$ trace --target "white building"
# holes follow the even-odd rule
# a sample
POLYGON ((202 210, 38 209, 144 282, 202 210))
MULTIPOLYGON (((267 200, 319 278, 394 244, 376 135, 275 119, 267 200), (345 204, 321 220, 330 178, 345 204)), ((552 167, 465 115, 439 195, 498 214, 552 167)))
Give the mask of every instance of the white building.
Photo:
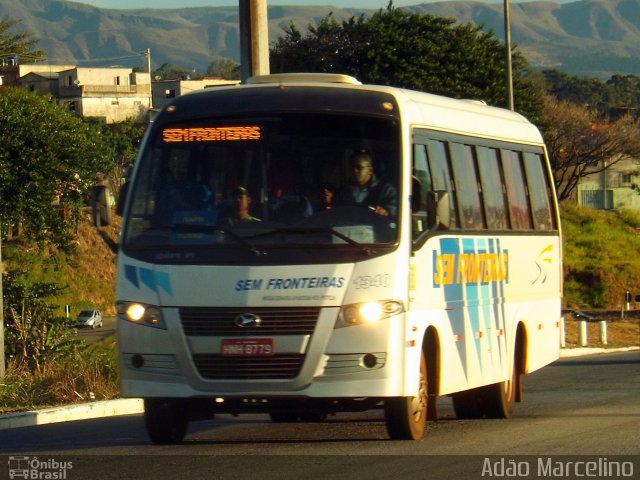
POLYGON ((83 117, 93 117, 102 118, 107 123, 119 122, 131 118, 137 122, 146 122, 151 108, 151 85, 149 73, 135 72, 130 68, 119 67, 107 68, 83 68, 78 67, 59 72, 58 84, 60 104, 65 106, 83 117))
POLYGON ((153 109, 158 110, 163 108, 174 98, 192 91, 220 86, 238 84, 240 80, 226 80, 219 78, 205 78, 201 80, 164 80, 154 81, 152 85, 153 97, 153 109))

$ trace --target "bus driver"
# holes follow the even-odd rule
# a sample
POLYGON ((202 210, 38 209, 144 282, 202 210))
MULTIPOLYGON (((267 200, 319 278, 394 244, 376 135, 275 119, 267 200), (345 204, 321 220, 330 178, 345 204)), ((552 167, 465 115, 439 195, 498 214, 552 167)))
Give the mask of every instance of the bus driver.
POLYGON ((365 152, 358 152, 351 158, 351 169, 352 177, 350 183, 342 187, 338 193, 337 200, 339 203, 368 205, 378 214, 382 216, 395 216, 397 213, 397 193, 393 186, 389 184, 381 182, 374 174, 374 169, 372 160, 369 154, 365 152))

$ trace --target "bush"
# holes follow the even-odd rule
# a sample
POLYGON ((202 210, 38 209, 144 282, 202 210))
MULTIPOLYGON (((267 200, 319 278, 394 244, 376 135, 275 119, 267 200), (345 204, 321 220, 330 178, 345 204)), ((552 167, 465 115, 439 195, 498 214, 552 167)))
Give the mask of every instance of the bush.
POLYGON ((78 340, 74 339, 65 318, 53 316, 54 306, 47 303, 47 299, 58 295, 62 288, 52 283, 40 282, 31 284, 21 281, 21 273, 14 271, 8 273, 3 280, 4 301, 6 312, 6 354, 10 356, 20 370, 22 368, 39 373, 48 370, 54 361, 74 354, 81 344, 78 340))
POLYGON ((118 397, 118 371, 116 362, 115 339, 111 337, 102 342, 76 351, 71 355, 60 361, 48 363, 37 372, 30 371, 23 362, 19 362, 14 359, 9 360, 5 377, 0 385, 0 413, 94 400, 104 400, 118 397))

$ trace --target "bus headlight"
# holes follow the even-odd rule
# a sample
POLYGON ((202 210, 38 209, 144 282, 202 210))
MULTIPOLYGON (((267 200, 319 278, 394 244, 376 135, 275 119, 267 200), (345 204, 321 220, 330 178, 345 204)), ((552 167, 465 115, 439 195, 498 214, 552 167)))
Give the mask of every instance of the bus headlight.
POLYGON ((138 324, 162 329, 166 329, 165 323, 160 308, 152 305, 148 305, 135 302, 117 302, 116 307, 119 318, 138 324))
POLYGON ((347 305, 341 308, 335 328, 340 328, 355 325, 374 323, 405 311, 402 302, 391 300, 347 305))

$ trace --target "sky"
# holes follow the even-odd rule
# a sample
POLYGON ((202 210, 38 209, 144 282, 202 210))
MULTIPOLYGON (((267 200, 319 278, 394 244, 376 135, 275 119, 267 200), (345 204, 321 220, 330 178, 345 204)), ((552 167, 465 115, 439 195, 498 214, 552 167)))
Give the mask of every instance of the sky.
MULTIPOLYGON (((238 0, 69 0, 104 8, 121 9, 144 8, 171 8, 229 6, 238 6, 238 0)), ((287 5, 330 5, 340 8, 362 8, 371 9, 386 8, 389 0, 267 0, 268 6, 287 5)), ((433 3, 439 1, 454 1, 452 0, 394 0, 394 6, 398 7, 416 5, 423 3, 433 3)), ((505 0, 477 0, 486 3, 503 3, 505 0)), ((550 0, 556 3, 566 3, 577 0, 550 0)), ((518 3, 531 0, 510 0, 510 3, 518 3)))

